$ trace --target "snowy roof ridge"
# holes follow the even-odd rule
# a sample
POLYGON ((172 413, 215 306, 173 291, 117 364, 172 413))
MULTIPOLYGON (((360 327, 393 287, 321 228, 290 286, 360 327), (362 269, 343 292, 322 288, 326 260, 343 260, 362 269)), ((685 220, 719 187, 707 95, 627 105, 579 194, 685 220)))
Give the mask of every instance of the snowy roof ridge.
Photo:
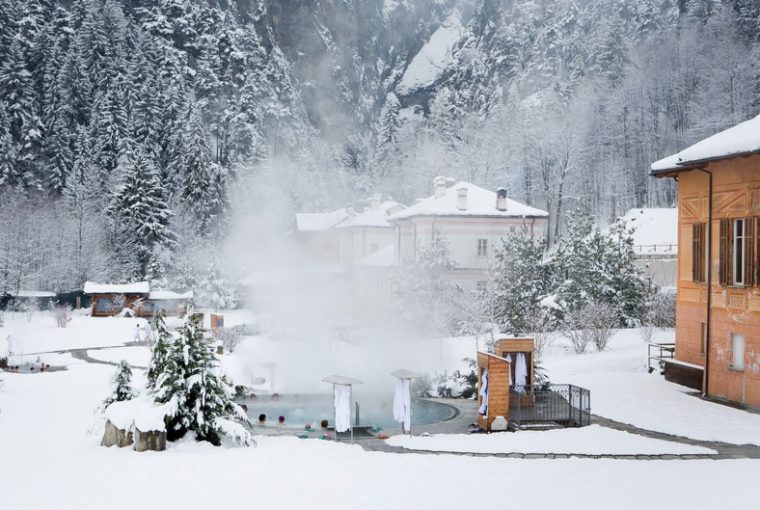
POLYGON ((146 281, 136 282, 124 284, 100 283, 90 281, 86 281, 83 290, 85 294, 105 293, 122 294, 148 294, 150 291, 150 284, 146 281))
POLYGON ((351 212, 345 207, 334 211, 317 213, 296 213, 296 220, 297 230, 303 232, 311 232, 328 230, 336 226, 351 216, 351 212))
POLYGON ((448 187, 442 195, 438 196, 433 195, 420 201, 404 210, 390 216, 391 221, 418 216, 445 216, 518 218, 525 217, 548 217, 547 212, 507 198, 505 210, 497 209, 497 193, 465 181, 460 181, 452 186, 448 187), (467 209, 457 209, 458 189, 467 189, 467 209))
POLYGON ((388 220, 391 210, 398 207, 403 208, 407 206, 391 200, 388 200, 381 203, 377 209, 368 208, 352 217, 349 217, 335 227, 339 228, 366 227, 385 227, 390 228, 392 226, 388 220))
POLYGON ((677 153, 654 162, 651 166, 651 175, 657 175, 711 161, 749 155, 760 152, 760 115, 759 115, 713 135, 696 143, 677 153))

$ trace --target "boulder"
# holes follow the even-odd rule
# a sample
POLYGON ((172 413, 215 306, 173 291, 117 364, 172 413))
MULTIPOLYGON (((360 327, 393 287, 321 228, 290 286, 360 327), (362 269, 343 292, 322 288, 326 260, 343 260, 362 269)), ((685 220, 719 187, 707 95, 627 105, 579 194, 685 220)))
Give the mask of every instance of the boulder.
POLYGON ((124 447, 129 446, 133 444, 133 433, 129 430, 121 429, 112 424, 111 420, 107 420, 103 437, 101 441, 101 446, 109 447, 113 446, 124 447))
POLYGON ((162 451, 166 449, 166 432, 164 431, 153 430, 144 432, 136 428, 135 431, 135 444, 134 449, 139 452, 148 451, 162 451))

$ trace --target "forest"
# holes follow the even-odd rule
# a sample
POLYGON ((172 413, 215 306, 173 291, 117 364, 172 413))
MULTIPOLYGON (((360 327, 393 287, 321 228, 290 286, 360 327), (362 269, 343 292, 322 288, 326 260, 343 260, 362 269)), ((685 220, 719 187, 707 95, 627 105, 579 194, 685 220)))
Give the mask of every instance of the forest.
POLYGON ((406 0, 240 1, 144 0, 0 0, 0 291, 27 289, 62 290, 80 288, 85 280, 120 281, 147 279, 175 289, 197 288, 214 280, 244 276, 228 252, 242 250, 236 240, 277 236, 292 228, 293 213, 362 204, 376 191, 406 203, 429 194, 433 176, 444 174, 491 188, 505 187, 511 197, 550 212, 547 246, 554 246, 567 231, 566 214, 583 203, 601 226, 634 207, 675 205, 675 183, 648 177, 650 163, 693 142, 760 113, 760 4, 753 0, 406 0))

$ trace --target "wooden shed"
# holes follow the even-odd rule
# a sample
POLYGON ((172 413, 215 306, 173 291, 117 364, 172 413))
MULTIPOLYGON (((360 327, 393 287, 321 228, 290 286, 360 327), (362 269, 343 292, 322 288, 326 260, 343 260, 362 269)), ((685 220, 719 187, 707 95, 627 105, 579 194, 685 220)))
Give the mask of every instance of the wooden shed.
POLYGON ((511 383, 510 388, 511 397, 514 403, 520 398, 520 406, 530 406, 534 405, 534 398, 531 389, 535 385, 534 372, 535 342, 533 338, 503 338, 495 341, 495 350, 498 356, 510 360, 510 379, 511 383), (521 354, 525 356, 527 371, 527 379, 524 385, 518 385, 517 376, 516 378, 517 356, 521 354))
POLYGON ((478 351, 477 356, 478 393, 478 408, 482 410, 483 398, 481 391, 483 384, 483 375, 486 369, 488 370, 488 403, 485 415, 478 412, 477 423, 479 427, 490 432, 492 423, 497 416, 502 416, 505 420, 509 420, 509 406, 510 398, 509 383, 510 363, 506 360, 495 355, 478 351))
POLYGON ((86 282, 84 286, 84 294, 90 296, 92 301, 91 315, 95 317, 106 317, 115 315, 125 308, 132 307, 135 301, 148 299, 150 291, 150 286, 148 282, 139 282, 124 284, 103 284, 92 282, 86 282))
POLYGON ((137 315, 141 317, 152 317, 158 311, 163 309, 167 316, 177 315, 184 315, 190 302, 193 298, 193 292, 179 293, 166 290, 153 290, 149 292, 148 296, 137 309, 137 315))

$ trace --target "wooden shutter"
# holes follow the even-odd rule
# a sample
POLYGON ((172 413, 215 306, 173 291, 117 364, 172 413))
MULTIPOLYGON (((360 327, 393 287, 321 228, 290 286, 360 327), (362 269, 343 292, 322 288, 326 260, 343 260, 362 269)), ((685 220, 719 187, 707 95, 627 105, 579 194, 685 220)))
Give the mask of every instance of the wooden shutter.
POLYGON ((744 223, 744 233, 745 237, 744 246, 744 285, 748 287, 754 285, 754 223, 753 218, 745 218, 744 223))
POLYGON ((721 285, 726 286, 730 285, 731 279, 731 224, 729 219, 725 218, 720 220, 720 235, 719 258, 719 281, 721 285))
POLYGON ((702 281, 700 280, 699 265, 699 255, 700 233, 699 223, 692 224, 692 281, 697 282, 702 281))
POLYGON ((754 233, 755 237, 753 241, 754 247, 754 255, 753 259, 754 265, 754 277, 753 281, 755 286, 760 286, 760 217, 753 218, 754 226, 754 233))

